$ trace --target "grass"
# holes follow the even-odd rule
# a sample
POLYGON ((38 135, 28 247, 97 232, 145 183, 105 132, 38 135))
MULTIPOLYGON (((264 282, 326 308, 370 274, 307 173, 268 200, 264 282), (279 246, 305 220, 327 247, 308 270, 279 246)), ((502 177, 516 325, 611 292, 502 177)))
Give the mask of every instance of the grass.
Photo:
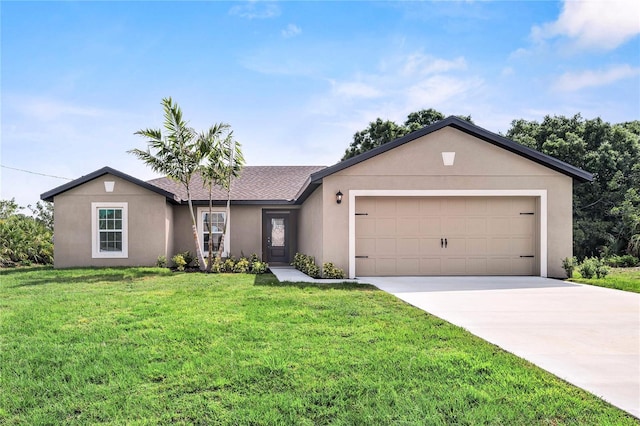
POLYGON ((53 270, 37 268, 0 271, 0 424, 103 424, 340 425, 477 425, 636 425, 636 420, 594 396, 446 322, 421 311, 367 285, 279 284, 274 276, 176 274, 154 268, 53 270))
POLYGON ((612 268, 610 274, 601 279, 588 279, 582 278, 578 272, 574 272, 574 277, 568 281, 615 289, 638 293, 640 293, 640 267, 636 267, 634 268, 612 268))

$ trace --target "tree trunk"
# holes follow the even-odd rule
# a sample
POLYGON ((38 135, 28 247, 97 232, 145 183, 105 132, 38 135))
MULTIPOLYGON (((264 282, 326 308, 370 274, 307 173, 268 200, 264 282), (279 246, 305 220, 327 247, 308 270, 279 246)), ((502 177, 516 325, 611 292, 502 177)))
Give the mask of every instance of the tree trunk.
POLYGON ((212 236, 213 238, 212 221, 212 187, 210 184, 209 189, 209 224, 208 222, 209 237, 208 258, 206 270, 207 272, 211 272, 212 267, 213 263, 213 241, 212 236))
POLYGON ((194 212, 190 191, 187 188, 188 203, 192 221, 192 230, 195 244, 196 248, 196 253, 199 264, 199 269, 203 271, 206 270, 206 261, 203 254, 198 234, 196 218, 194 212))
POLYGON ((228 194, 228 197, 226 207, 226 211, 225 215, 223 231, 218 250, 217 259, 221 259, 222 254, 223 250, 227 226, 230 214, 230 194, 228 194))

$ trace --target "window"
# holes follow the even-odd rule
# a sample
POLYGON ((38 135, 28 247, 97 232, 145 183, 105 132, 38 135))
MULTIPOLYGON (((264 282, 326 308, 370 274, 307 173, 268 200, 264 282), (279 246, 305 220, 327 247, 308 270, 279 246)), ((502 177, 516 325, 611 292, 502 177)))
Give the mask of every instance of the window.
POLYGON ((127 203, 92 203, 92 258, 128 258, 128 232, 127 203))
MULTIPOLYGON (((202 247, 204 256, 207 256, 209 249, 209 230, 211 227, 212 233, 212 249, 215 254, 218 251, 219 245, 223 232, 226 213, 223 211, 212 211, 210 216, 208 208, 198 208, 198 229, 200 233, 200 238, 203 243, 202 247)), ((227 256, 230 247, 229 232, 229 224, 227 224, 227 232, 224 239, 223 248, 223 256, 227 256)))

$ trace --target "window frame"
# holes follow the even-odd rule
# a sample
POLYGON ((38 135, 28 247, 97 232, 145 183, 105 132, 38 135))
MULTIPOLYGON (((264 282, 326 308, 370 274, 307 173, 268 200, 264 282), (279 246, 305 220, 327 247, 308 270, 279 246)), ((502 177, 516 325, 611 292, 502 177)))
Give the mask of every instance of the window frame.
POLYGON ((92 258, 128 258, 128 202, 91 202, 91 208, 92 250, 92 258), (101 251, 100 246, 99 211, 105 209, 116 209, 122 211, 122 229, 120 230, 122 237, 122 251, 101 251))
MULTIPOLYGON (((208 250, 204 249, 205 234, 208 234, 205 229, 204 224, 204 216, 209 213, 209 207, 199 207, 197 210, 197 226, 199 238, 202 245, 203 256, 206 258, 208 255, 208 250)), ((226 225, 226 232, 224 235, 224 239, 222 257, 227 257, 231 250, 230 237, 230 214, 227 218, 226 208, 215 207, 210 211, 214 214, 218 213, 225 215, 226 225)), ((214 257, 216 253, 214 250, 214 257)))

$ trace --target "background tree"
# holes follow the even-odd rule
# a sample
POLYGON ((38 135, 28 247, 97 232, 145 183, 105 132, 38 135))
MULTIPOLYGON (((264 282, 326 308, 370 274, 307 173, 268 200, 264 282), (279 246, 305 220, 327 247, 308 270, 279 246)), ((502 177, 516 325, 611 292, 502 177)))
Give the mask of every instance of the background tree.
MULTIPOLYGON (((353 139, 342 158, 343 161, 370 150, 427 126, 433 124, 446 118, 444 114, 434 109, 430 108, 410 113, 402 126, 390 120, 383 120, 379 118, 369 124, 367 128, 354 134, 353 139)), ((458 116, 467 121, 471 122, 471 116, 458 116)))
POLYGON ((579 113, 572 117, 556 116, 547 116, 540 122, 515 119, 506 135, 510 139, 593 173, 594 182, 574 184, 574 253, 579 257, 615 254, 621 254, 628 250, 635 234, 640 232, 632 219, 640 214, 640 204, 635 190, 640 187, 640 121, 612 125, 599 119, 584 120, 579 113))
POLYGON ((144 137, 147 141, 148 147, 146 151, 135 149, 127 151, 141 160, 154 171, 165 175, 183 185, 186 191, 188 204, 192 222, 192 232, 200 269, 204 270, 206 266, 197 230, 196 218, 194 212, 191 193, 191 179, 200 168, 203 158, 196 131, 187 125, 182 116, 182 112, 178 105, 169 97, 163 99, 161 103, 164 111, 164 135, 161 129, 143 129, 133 133, 144 137))
MULTIPOLYGON (((12 199, 10 200, 0 200, 0 266, 4 267, 9 266, 40 264, 53 264, 53 232, 47 221, 20 213, 21 207, 12 199)), ((37 203, 44 211, 51 212, 51 207, 50 203, 43 204, 37 203)))

